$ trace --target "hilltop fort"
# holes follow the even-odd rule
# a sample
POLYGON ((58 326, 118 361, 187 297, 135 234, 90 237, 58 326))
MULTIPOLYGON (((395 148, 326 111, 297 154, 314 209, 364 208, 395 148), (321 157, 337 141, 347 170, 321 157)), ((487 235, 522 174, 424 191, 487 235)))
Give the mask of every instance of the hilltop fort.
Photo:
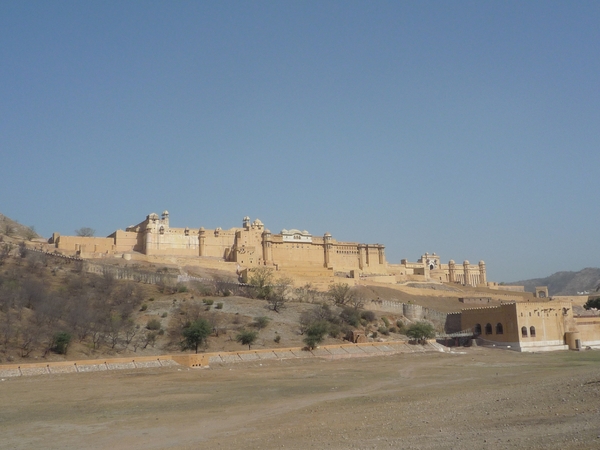
POLYGON ((305 230, 285 229, 273 234, 258 218, 251 222, 250 217, 244 217, 241 227, 208 229, 202 228, 176 228, 170 226, 169 212, 165 211, 160 215, 151 212, 141 223, 114 232, 107 237, 63 236, 55 232, 49 242, 59 252, 84 258, 97 258, 109 256, 121 256, 127 259, 137 256, 194 258, 200 260, 217 260, 236 263, 241 269, 265 266, 305 276, 332 277, 337 273, 346 273, 351 278, 368 277, 377 277, 377 281, 389 283, 408 281, 433 281, 474 286, 495 286, 495 283, 488 283, 485 262, 473 265, 466 261, 458 265, 452 260, 443 265, 438 255, 425 253, 415 263, 404 259, 398 264, 389 264, 386 259, 385 245, 337 241, 328 231, 321 236, 315 236, 305 230))

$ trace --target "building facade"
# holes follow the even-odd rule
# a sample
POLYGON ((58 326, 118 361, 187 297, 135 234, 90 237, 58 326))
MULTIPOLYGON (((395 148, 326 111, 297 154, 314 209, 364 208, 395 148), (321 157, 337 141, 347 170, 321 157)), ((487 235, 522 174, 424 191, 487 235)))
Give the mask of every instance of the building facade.
POLYGON ((155 213, 149 214, 144 221, 123 230, 117 230, 106 238, 85 238, 73 236, 61 236, 55 233, 51 241, 59 249, 84 253, 88 252, 117 253, 137 252, 151 256, 169 256, 214 258, 238 263, 244 267, 271 266, 284 268, 319 269, 345 271, 357 270, 368 273, 383 274, 387 273, 387 265, 384 246, 380 244, 364 244, 352 242, 343 242, 335 240, 329 232, 321 236, 314 236, 305 230, 285 229, 278 233, 273 233, 258 219, 251 222, 249 216, 243 219, 242 226, 228 229, 182 228, 170 227, 169 211, 164 211, 160 217, 155 213))
POLYGON ((555 301, 541 302, 507 303, 497 306, 463 309, 461 313, 461 329, 470 330, 485 343, 521 351, 547 351, 551 350, 576 349, 586 347, 600 347, 600 317, 580 317, 574 315, 572 305, 567 302, 555 301))

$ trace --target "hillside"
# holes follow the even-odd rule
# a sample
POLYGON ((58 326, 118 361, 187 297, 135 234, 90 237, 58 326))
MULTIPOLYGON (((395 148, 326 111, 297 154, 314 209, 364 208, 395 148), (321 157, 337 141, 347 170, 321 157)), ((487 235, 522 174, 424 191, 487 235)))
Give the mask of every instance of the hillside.
POLYGON ((589 291, 591 293, 600 289, 600 268, 586 268, 578 272, 566 271, 559 272, 544 278, 540 278, 507 283, 510 285, 521 285, 525 286, 525 290, 529 292, 534 292, 536 286, 548 286, 550 295, 575 295, 579 292, 589 291))
POLYGON ((18 238, 29 240, 40 238, 42 237, 37 234, 32 226, 27 226, 23 225, 0 213, 0 236, 17 239, 18 238))

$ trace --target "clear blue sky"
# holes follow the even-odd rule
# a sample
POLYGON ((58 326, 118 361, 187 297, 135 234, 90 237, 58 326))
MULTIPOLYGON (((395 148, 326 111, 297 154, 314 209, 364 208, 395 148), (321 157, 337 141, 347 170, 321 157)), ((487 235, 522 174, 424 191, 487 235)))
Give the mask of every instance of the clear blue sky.
POLYGON ((258 217, 275 233, 284 228, 306 229, 317 236, 329 231, 338 240, 385 244, 388 261, 415 260, 424 252, 437 252, 443 261, 486 260, 490 280, 509 281, 548 275, 554 272, 600 266, 600 208, 598 203, 600 155, 600 1, 502 1, 410 2, 296 1, 214 2, 0 1, 0 212, 49 236, 54 230, 67 235, 86 225, 103 235, 143 220, 147 214, 169 209, 173 227, 240 227, 243 216, 258 217))

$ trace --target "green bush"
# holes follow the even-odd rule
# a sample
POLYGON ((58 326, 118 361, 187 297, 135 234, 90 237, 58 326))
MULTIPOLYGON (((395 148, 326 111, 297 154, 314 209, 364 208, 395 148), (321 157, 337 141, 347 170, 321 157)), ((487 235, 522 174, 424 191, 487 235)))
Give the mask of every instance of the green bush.
POLYGON ((330 323, 328 333, 330 337, 334 338, 338 338, 341 332, 341 327, 337 324, 330 323))
POLYGON ((146 311, 148 307, 148 305, 146 304, 142 304, 140 308, 140 311, 146 311))
POLYGON ((168 313, 167 312, 163 312, 161 316, 162 318, 166 318, 168 315, 168 313))
POLYGON ((315 349, 317 345, 322 342, 326 334, 328 333, 330 324, 326 321, 318 321, 308 326, 305 332, 306 337, 303 340, 307 346, 309 350, 315 349))
POLYGON ((360 317, 368 322, 374 322, 376 317, 374 312, 372 311, 366 310, 361 312, 360 317))
POLYGON ((55 353, 66 355, 68 347, 72 337, 70 333, 66 332, 58 332, 54 337, 54 344, 52 347, 52 351, 57 352, 55 353))
POLYGON ((161 324, 159 320, 155 318, 153 318, 147 321, 146 328, 149 330, 153 330, 153 331, 162 329, 161 328, 161 324))
POLYGON ((177 287, 177 292, 182 293, 184 293, 188 291, 188 286, 183 283, 178 283, 176 289, 177 287))
POLYGON ((372 331, 372 338, 377 338, 378 334, 375 330, 373 333, 372 331))
POLYGON ((396 327, 390 327, 389 330, 390 333, 397 333, 398 331, 396 327))
POLYGON ((212 331, 212 328, 209 322, 205 319, 201 318, 190 324, 182 330, 183 340, 181 346, 183 350, 188 349, 193 349, 198 354, 198 346, 206 344, 208 337, 212 331))
POLYGON ((389 331, 387 327, 380 327, 379 326, 378 331, 380 334, 388 336, 389 335, 389 331))
POLYGON ((213 299, 203 299, 202 301, 205 305, 209 306, 213 305, 214 301, 213 299))
POLYGON ((596 298, 589 298, 583 307, 587 310, 591 309, 592 308, 600 309, 600 297, 596 298))
POLYGON ((153 302, 155 300, 154 297, 152 297, 148 299, 148 301, 153 302))
POLYGON ((410 338, 419 341, 435 337, 435 331, 434 326, 427 322, 421 321, 410 325, 405 334, 410 338))
POLYGON ((223 302, 218 302, 215 307, 215 309, 222 309, 223 307, 223 302))
POLYGON ((254 325, 259 329, 261 329, 265 328, 268 324, 270 320, 268 317, 264 316, 258 316, 260 317, 255 317, 254 321, 254 325))
POLYGON ((252 344, 254 343, 258 336, 258 331, 242 330, 236 337, 236 341, 244 345, 248 345, 249 349, 250 349, 252 344))
POLYGON ((381 318, 381 319, 385 325, 385 327, 389 328, 390 324, 389 320, 384 316, 382 317, 381 318))
POLYGON ((354 327, 358 327, 360 323, 360 315, 358 311, 353 308, 349 307, 344 307, 340 314, 340 318, 345 322, 350 325, 354 327))
POLYGON ((278 344, 278 342, 279 344, 281 340, 281 336, 280 335, 276 335, 275 339, 274 337, 274 342, 278 344))

